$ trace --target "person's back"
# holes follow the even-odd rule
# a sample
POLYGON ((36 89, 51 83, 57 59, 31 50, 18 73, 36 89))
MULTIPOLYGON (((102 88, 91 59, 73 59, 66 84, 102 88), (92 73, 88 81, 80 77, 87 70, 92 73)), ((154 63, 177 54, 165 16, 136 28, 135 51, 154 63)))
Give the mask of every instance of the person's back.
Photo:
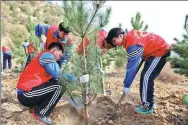
POLYGON ((168 52, 170 47, 169 46, 165 40, 161 37, 155 34, 142 31, 134 30, 129 31, 126 35, 125 35, 123 43, 123 47, 126 49, 131 46, 134 45, 140 45, 144 47, 143 57, 146 58, 150 57, 151 56, 157 57, 162 56, 163 56, 168 52))
MULTIPOLYGON (((102 29, 98 31, 96 35, 96 44, 95 42, 96 46, 98 46, 101 50, 102 48, 102 55, 106 53, 108 49, 106 47, 105 49, 104 42, 104 41, 106 37, 108 34, 108 32, 106 30, 102 29)), ((83 44, 82 43, 81 41, 79 45, 78 44, 77 52, 78 54, 83 55, 83 45, 84 43, 85 50, 87 54, 88 52, 88 48, 87 47, 90 43, 88 38, 86 36, 83 40, 83 44)))
POLYGON ((9 47, 2 46, 2 52, 5 53, 11 53, 9 49, 7 48, 9 47))
POLYGON ((7 68, 7 63, 8 61, 8 66, 10 70, 12 67, 12 54, 9 48, 5 46, 2 46, 3 58, 3 70, 7 68))
POLYGON ((39 57, 46 52, 47 52, 49 51, 45 50, 43 51, 29 63, 28 64, 26 68, 20 76, 17 86, 17 88, 27 91, 29 91, 34 87, 40 85, 40 84, 45 82, 51 78, 52 78, 51 76, 47 74, 44 68, 43 69, 39 62, 39 57), (33 68, 34 67, 36 68, 33 68))

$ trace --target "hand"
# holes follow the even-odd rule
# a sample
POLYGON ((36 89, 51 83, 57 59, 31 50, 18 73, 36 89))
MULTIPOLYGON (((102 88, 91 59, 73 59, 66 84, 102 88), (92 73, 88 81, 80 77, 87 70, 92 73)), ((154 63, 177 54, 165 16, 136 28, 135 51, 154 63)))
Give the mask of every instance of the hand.
POLYGON ((44 42, 40 42, 40 48, 44 49, 45 43, 44 42))
POLYGON ((77 78, 74 74, 68 73, 63 73, 63 76, 65 80, 70 81, 76 83, 77 82, 77 78))
POLYGON ((60 43, 65 43, 63 44, 67 43, 67 39, 65 38, 61 40, 60 43))
POLYGON ((124 90, 123 90, 126 95, 130 93, 130 88, 125 88, 124 86, 124 90))
POLYGON ((87 74, 83 74, 80 78, 80 83, 85 83, 89 82, 89 75, 87 74))

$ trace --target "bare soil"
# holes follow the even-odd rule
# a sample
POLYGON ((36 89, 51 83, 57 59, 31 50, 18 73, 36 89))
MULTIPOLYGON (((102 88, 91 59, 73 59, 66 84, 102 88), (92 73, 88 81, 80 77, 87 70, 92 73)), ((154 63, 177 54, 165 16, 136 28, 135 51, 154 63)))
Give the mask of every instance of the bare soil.
MULTIPOLYGON (((181 103, 181 99, 184 94, 188 93, 188 80, 181 76, 172 73, 168 65, 162 71, 163 76, 159 76, 159 77, 155 82, 155 100, 157 107, 152 115, 140 115, 133 110, 140 100, 139 99, 139 79, 140 73, 137 75, 131 88, 131 93, 125 97, 117 113, 117 117, 114 121, 109 119, 110 114, 113 112, 115 103, 117 103, 122 93, 122 89, 124 76, 124 70, 114 70, 110 69, 106 76, 106 82, 105 80, 106 89, 111 89, 113 94, 109 97, 97 97, 95 101, 90 105, 90 124, 93 125, 188 125, 188 111, 185 106, 181 103), (167 76, 174 78, 175 77, 173 81, 169 78, 167 76), (169 74, 170 71, 172 75, 163 75, 165 74, 169 74)), ((19 75, 11 72, 5 71, 2 81, 3 86, 1 96, 1 125, 36 125, 40 123, 32 118, 31 114, 29 109, 19 104, 16 95, 16 85, 19 75)), ((54 125, 84 125, 84 121, 82 116, 68 103, 65 101, 60 101, 56 107, 51 117, 54 122, 54 125)))

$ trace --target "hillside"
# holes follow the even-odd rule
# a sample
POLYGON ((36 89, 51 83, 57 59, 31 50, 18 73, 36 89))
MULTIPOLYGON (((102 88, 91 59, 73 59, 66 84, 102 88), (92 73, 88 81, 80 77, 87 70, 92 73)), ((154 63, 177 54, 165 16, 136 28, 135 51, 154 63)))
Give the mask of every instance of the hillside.
POLYGON ((14 36, 17 35, 20 37, 20 40, 24 40, 29 38, 30 35, 28 30, 27 26, 29 22, 29 17, 31 17, 31 19, 35 24, 40 23, 58 24, 63 19, 62 16, 62 11, 61 7, 56 4, 50 2, 36 1, 1 1, 1 14, 2 33, 2 37, 1 42, 2 40, 2 45, 6 45, 11 46, 11 45, 16 44, 14 40, 14 36))

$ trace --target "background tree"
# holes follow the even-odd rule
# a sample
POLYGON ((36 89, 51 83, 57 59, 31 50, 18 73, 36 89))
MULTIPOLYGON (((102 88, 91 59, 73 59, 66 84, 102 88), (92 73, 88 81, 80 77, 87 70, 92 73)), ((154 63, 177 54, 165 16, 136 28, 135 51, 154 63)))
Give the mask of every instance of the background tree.
POLYGON ((29 42, 33 41, 32 42, 34 43, 35 47, 37 50, 37 52, 40 52, 39 42, 37 36, 35 34, 35 27, 36 25, 32 20, 30 16, 28 20, 29 21, 26 27, 30 35, 29 38, 29 42))
MULTIPOLYGON (((131 19, 131 22, 132 28, 136 30, 147 31, 148 27, 148 25, 143 23, 145 22, 143 21, 141 21, 141 13, 139 12, 137 12, 134 18, 133 16, 131 19)), ((129 31, 126 27, 125 32, 127 33, 129 31)))
MULTIPOLYGON (((77 47, 73 50, 73 54, 70 61, 69 67, 65 67, 65 72, 73 72, 76 76, 80 76, 84 73, 88 73, 90 77, 90 79, 89 83, 86 83, 82 85, 76 85, 76 86, 69 84, 68 89, 73 89, 70 91, 77 93, 81 92, 82 94, 77 94, 77 96, 81 95, 82 100, 85 104, 84 113, 85 111, 86 120, 86 124, 89 124, 88 115, 88 108, 87 104, 91 98, 92 93, 102 92, 102 84, 101 80, 99 83, 98 79, 101 78, 101 73, 97 67, 96 65, 101 55, 101 51, 95 44, 96 38, 96 34, 99 30, 101 26, 105 26, 108 22, 111 11, 111 8, 108 8, 104 9, 104 5, 105 1, 75 1, 71 0, 73 1, 63 1, 64 19, 64 21, 65 25, 69 26, 70 29, 73 34, 78 37, 77 41, 73 42, 77 43, 81 41, 83 45, 83 55, 78 55, 76 51, 77 47), (88 51, 86 54, 85 49, 85 48, 83 40, 85 37, 89 38, 90 42, 88 47, 88 51), (100 20, 102 23, 98 23, 100 20)), ((64 84, 67 81, 63 81, 64 84)))
POLYGON ((122 28, 122 23, 119 23, 119 28, 122 28))
POLYGON ((135 30, 139 30, 146 31, 148 29, 148 25, 147 24, 144 26, 143 27, 144 21, 141 21, 141 13, 139 12, 137 12, 135 18, 133 17, 131 18, 131 22, 132 26, 135 30))
POLYGON ((188 77, 188 15, 186 15, 185 20, 184 27, 185 33, 181 36, 183 37, 182 40, 180 40, 176 38, 173 39, 176 41, 176 44, 172 46, 173 53, 174 52, 175 52, 174 56, 173 56, 169 58, 172 68, 174 68, 174 71, 179 74, 184 75, 188 77))

